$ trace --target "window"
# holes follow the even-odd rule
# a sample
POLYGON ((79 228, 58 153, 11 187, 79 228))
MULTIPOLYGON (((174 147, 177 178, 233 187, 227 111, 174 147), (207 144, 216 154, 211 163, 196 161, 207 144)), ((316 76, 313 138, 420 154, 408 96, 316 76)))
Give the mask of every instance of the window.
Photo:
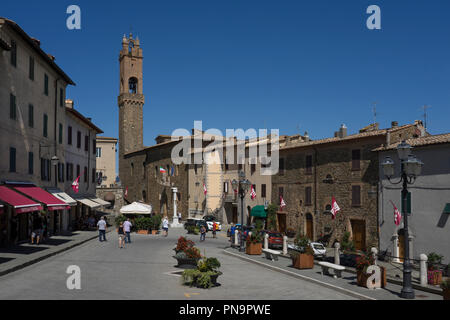
POLYGON ((34 58, 30 56, 29 59, 29 79, 34 80, 34 58))
POLYGON ((253 174, 256 170, 256 164, 251 164, 251 174, 253 174))
POLYGON ((85 139, 85 151, 89 151, 89 138, 86 134, 85 139))
POLYGON ((58 163, 58 178, 57 178, 59 182, 64 182, 64 164, 62 163, 58 163))
POLYGON ((60 107, 63 107, 64 103, 64 89, 62 88, 60 88, 60 107))
POLYGON ((92 183, 95 183, 96 179, 96 170, 94 167, 92 170, 92 183))
POLYGON ((44 94, 48 96, 49 90, 48 84, 49 80, 48 75, 46 74, 44 74, 44 94))
POLYGON ((59 124, 59 144, 62 144, 63 138, 63 126, 60 122, 59 124))
POLYGON ((76 170, 77 172, 76 177, 77 179, 80 175, 80 165, 77 165, 76 170))
POLYGON ((46 181, 51 181, 51 161, 47 159, 41 158, 41 180, 46 181))
POLYGON ((224 182, 223 185, 223 191, 226 195, 228 192, 228 182, 224 182))
POLYGON ((28 174, 32 175, 33 173, 34 175, 34 156, 33 152, 29 152, 28 155, 28 174))
POLYGON ((16 149, 12 147, 10 147, 10 161, 9 172, 16 172, 16 149))
POLYGON ((133 77, 129 79, 129 93, 134 94, 138 93, 137 92, 137 86, 138 80, 134 77, 133 77))
POLYGON ((308 206, 312 205, 312 187, 306 187, 305 190, 305 205, 308 206))
POLYGON ((43 135, 44 137, 48 137, 48 118, 47 114, 44 114, 43 117, 43 135))
POLYGON ((31 104, 29 104, 28 109, 28 123, 29 127, 33 128, 34 126, 34 106, 31 104))
POLYGON ((352 170, 360 170, 360 167, 361 153, 359 149, 355 150, 352 150, 352 170))
POLYGON ((197 168, 198 170, 197 165, 198 164, 194 164, 194 171, 196 175, 197 173, 197 168))
POLYGON ((15 40, 11 40, 11 63, 15 68, 17 65, 17 44, 15 40))
POLYGON ((262 184, 261 187, 261 196, 262 198, 266 198, 266 184, 262 184))
POLYGON ((134 165, 135 164, 131 163, 131 169, 130 167, 131 172, 131 176, 133 176, 134 170, 134 165))
POLYGON ((68 145, 72 145, 72 127, 70 126, 68 126, 68 145))
POLYGON ((102 150, 101 147, 97 147, 96 150, 96 157, 99 158, 102 156, 101 153, 102 150))
POLYGON ((67 163, 66 166, 66 180, 70 180, 70 163, 67 163))
POLYGON ((12 94, 10 94, 10 119, 16 120, 16 115, 17 111, 16 104, 16 96, 12 94))
POLYGON ((284 173, 285 169, 285 161, 284 161, 285 159, 284 158, 280 158, 279 161, 279 173, 280 175, 284 175, 285 171, 284 173))
POLYGON ((84 178, 84 182, 88 182, 88 172, 87 167, 84 167, 84 173, 83 171, 84 178))
POLYGON ((81 146, 81 132, 79 131, 77 131, 77 148, 79 148, 80 150, 81 146))
POLYGON ((306 157, 306 161, 305 174, 309 174, 308 175, 312 174, 312 155, 307 155, 306 157))
POLYGON ((360 206, 361 204, 361 186, 357 185, 353 185, 355 186, 352 186, 352 206, 360 206))
POLYGON ((96 147, 97 149, 96 144, 96 139, 95 138, 91 141, 93 141, 93 146, 92 150, 93 154, 96 154, 96 147))

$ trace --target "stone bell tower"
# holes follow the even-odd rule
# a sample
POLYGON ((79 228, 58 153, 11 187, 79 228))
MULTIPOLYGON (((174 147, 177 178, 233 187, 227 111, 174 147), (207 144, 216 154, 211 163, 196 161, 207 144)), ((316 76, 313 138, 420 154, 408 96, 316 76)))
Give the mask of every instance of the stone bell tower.
POLYGON ((119 174, 124 163, 123 156, 128 153, 139 149, 143 147, 143 107, 144 103, 143 86, 143 55, 140 46, 139 38, 134 39, 131 33, 128 38, 124 35, 122 42, 122 49, 119 56, 120 70, 120 92, 118 97, 119 115, 119 174))

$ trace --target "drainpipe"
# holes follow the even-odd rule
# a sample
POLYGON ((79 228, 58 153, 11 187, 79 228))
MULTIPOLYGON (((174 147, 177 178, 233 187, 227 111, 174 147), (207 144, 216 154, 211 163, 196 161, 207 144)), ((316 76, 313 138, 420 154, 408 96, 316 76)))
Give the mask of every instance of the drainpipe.
MULTIPOLYGON (((317 217, 318 213, 317 198, 317 165, 318 159, 317 161, 318 155, 318 153, 317 148, 314 148, 314 217, 317 217)), ((314 224, 314 229, 316 229, 317 228, 317 224, 315 222, 314 224)), ((314 230, 313 231, 313 238, 314 236, 314 230)), ((316 220, 317 222, 317 219, 313 219, 316 220)))
MULTIPOLYGON (((55 145, 54 150, 54 155, 57 156, 57 134, 58 136, 57 129, 57 103, 58 91, 58 80, 60 80, 60 78, 57 78, 55 81, 55 88, 54 107, 54 141, 55 145)), ((55 167, 55 188, 57 188, 58 180, 58 168, 59 162, 55 167)))

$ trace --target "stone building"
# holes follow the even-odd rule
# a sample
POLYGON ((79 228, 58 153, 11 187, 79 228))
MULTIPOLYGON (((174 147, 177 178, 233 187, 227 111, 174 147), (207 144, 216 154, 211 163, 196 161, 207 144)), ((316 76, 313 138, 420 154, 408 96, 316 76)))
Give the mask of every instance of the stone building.
POLYGON ((116 170, 116 162, 117 144, 118 140, 116 138, 106 137, 102 137, 98 136, 96 143, 96 151, 97 187, 111 187, 115 184, 117 175, 116 170))
MULTIPOLYGON (((363 250, 372 246, 378 247, 379 233, 377 215, 377 196, 379 176, 378 171, 378 157, 372 150, 383 144, 389 144, 413 137, 420 137, 425 135, 425 131, 420 121, 399 127, 394 121, 391 128, 379 130, 377 123, 360 130, 357 134, 347 135, 347 128, 343 125, 333 138, 306 141, 302 139, 297 142, 291 141, 290 137, 280 137, 280 155, 279 172, 272 177, 272 202, 279 205, 281 195, 287 205, 277 212, 278 227, 280 231, 285 232, 288 228, 301 233, 314 241, 326 235, 330 238, 331 245, 336 238, 340 241, 344 232, 349 231, 357 249, 363 250), (330 213, 333 196, 341 209, 333 221, 330 213)), ((305 135, 306 140, 310 139, 305 135)))

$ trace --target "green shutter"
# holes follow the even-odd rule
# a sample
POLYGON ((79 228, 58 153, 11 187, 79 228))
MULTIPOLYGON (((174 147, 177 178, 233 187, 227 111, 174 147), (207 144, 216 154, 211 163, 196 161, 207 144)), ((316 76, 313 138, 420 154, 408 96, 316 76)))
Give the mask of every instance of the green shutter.
POLYGON ((59 127, 59 144, 62 144, 62 141, 63 137, 62 139, 63 133, 63 126, 60 122, 59 127))
POLYGON ((34 127, 34 108, 32 104, 30 104, 29 107, 29 127, 34 127))
POLYGON ((28 172, 30 174, 34 174, 34 157, 33 152, 29 152, 29 156, 28 167, 29 165, 28 172))
POLYGON ((10 172, 16 172, 16 149, 11 147, 10 150, 10 172))
POLYGON ((10 118, 15 120, 16 118, 16 97, 12 94, 10 94, 10 118))
POLYGON ((43 119, 44 123, 43 124, 43 136, 46 137, 48 136, 47 126, 48 122, 48 116, 45 114, 44 113, 43 119))

